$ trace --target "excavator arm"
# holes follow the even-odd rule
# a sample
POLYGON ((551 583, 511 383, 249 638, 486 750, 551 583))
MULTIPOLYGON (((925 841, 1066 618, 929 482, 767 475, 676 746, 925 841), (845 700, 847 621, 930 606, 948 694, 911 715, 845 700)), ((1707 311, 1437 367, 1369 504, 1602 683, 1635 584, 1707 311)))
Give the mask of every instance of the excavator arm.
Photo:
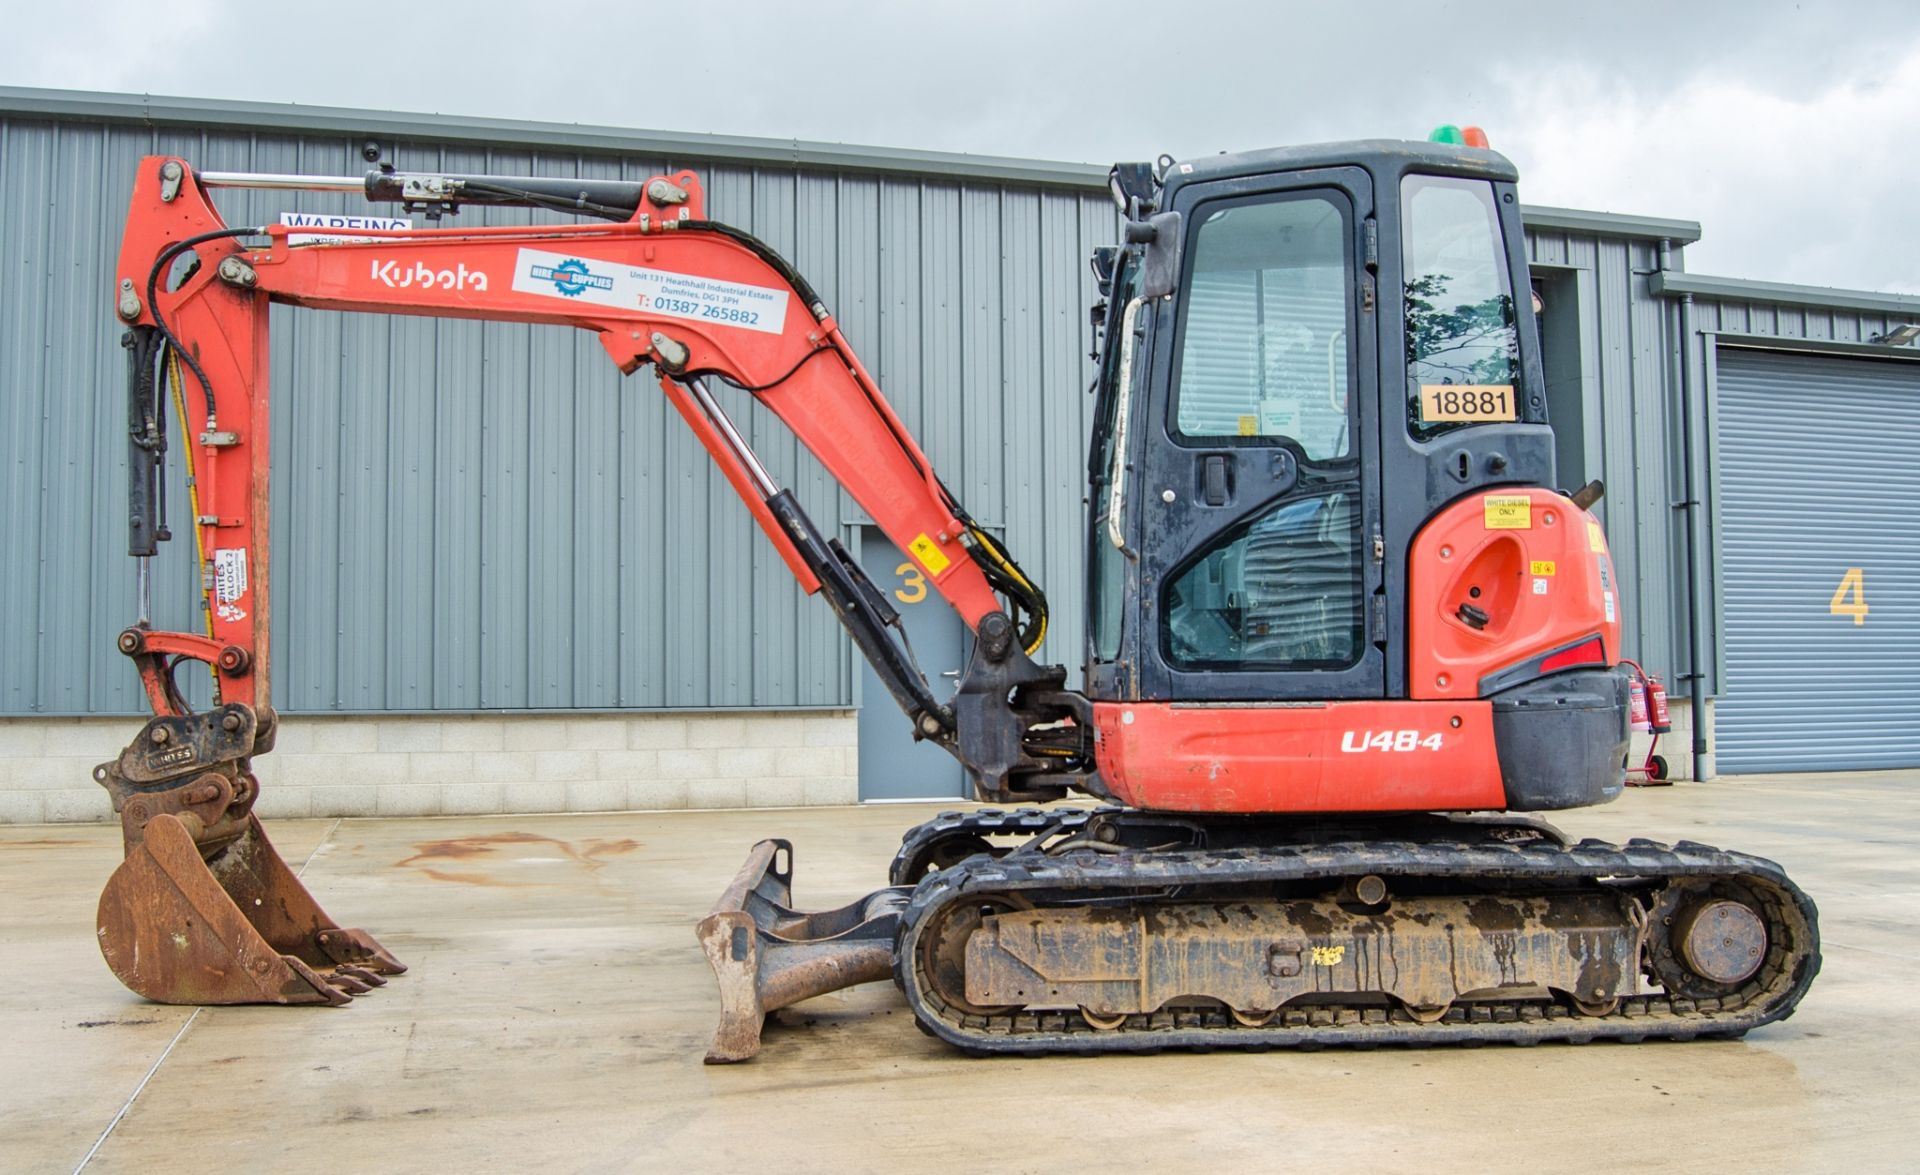
POLYGON ((154 715, 120 758, 95 770, 121 816, 128 856, 101 898, 100 939, 110 965, 134 991, 163 1002, 340 1002, 403 967, 367 935, 335 926, 273 851, 251 810, 259 789, 251 759, 271 749, 276 721, 271 699, 269 305, 559 325, 593 331, 623 374, 651 364, 663 392, 708 451, 804 590, 824 596, 916 730, 957 756, 985 799, 1054 799, 1091 770, 1090 708, 1064 686, 1064 670, 1034 663, 1047 618, 1045 596, 946 490, 817 295, 784 259, 750 235, 706 218, 701 184, 691 171, 633 183, 377 173, 357 179, 195 173, 183 159, 154 156, 141 162, 117 272, 116 306, 129 354, 130 553, 139 561, 141 616, 118 640, 137 666, 154 715), (781 419, 921 571, 976 636, 970 662, 952 699, 937 698, 906 645, 896 613, 838 541, 826 537, 754 454, 714 395, 715 380, 745 390, 781 419), (286 226, 227 226, 208 193, 218 186, 338 191, 356 188, 440 218, 468 203, 554 208, 602 218, 599 224, 355 231, 354 239, 300 243, 286 226), (168 404, 180 420, 206 621, 204 633, 157 632, 148 621, 150 562, 167 533, 162 467, 169 444, 168 404), (174 675, 189 663, 210 667, 215 706, 193 713, 174 675))

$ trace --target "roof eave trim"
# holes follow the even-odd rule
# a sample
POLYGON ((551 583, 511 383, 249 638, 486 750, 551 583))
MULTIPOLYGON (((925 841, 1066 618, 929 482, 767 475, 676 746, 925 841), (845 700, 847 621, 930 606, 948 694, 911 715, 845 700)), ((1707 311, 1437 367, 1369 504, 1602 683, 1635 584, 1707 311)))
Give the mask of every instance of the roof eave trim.
POLYGON ((1616 238, 1667 240, 1680 246, 1700 241, 1702 234, 1700 223, 1694 221, 1523 204, 1521 211, 1523 223, 1530 229, 1569 232, 1616 238))
POLYGON ((1649 290, 1657 296, 1691 296, 1743 302, 1786 304, 1906 318, 1920 322, 1920 296, 1801 285, 1669 271, 1649 275, 1649 290))
POLYGON ((0 86, 0 114, 54 120, 132 123, 139 125, 366 136, 629 155, 752 165, 905 174, 1105 192, 1107 168, 1091 164, 861 146, 795 140, 641 130, 590 125, 225 100, 0 86))

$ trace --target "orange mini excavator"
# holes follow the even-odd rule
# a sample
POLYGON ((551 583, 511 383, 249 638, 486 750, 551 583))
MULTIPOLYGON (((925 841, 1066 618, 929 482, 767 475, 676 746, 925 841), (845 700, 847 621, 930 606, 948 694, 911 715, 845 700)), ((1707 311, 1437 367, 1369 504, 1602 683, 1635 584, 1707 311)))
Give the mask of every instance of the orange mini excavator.
POLYGON ((342 1002, 404 968, 367 934, 334 925, 276 854, 251 811, 259 786, 251 765, 275 740, 269 683, 269 305, 556 324, 593 331, 622 373, 648 366, 802 586, 825 597, 920 737, 954 754, 994 808, 944 815, 907 833, 885 888, 839 911, 794 911, 789 844, 762 841, 699 932, 724 1002, 710 1061, 752 1056, 767 1012, 819 992, 892 975, 922 1028, 961 1048, 986 1053, 1734 1036, 1789 1014, 1819 969, 1815 907, 1773 862, 1694 844, 1570 842, 1531 813, 1607 802, 1622 788, 1628 709, 1616 584, 1590 488, 1558 492, 1526 271, 1514 169, 1478 142, 1359 142, 1117 166, 1110 174, 1125 244, 1095 251, 1101 341, 1086 539, 1090 593, 1083 686, 1035 660, 1048 613, 1044 594, 949 492, 803 276, 753 236, 709 219, 692 172, 634 182, 375 172, 362 179, 197 172, 178 157, 142 161, 115 280, 130 369, 131 546, 143 584, 165 526, 160 489, 171 399, 189 464, 207 632, 157 632, 143 619, 117 637, 137 666, 155 715, 118 759, 96 771, 122 818, 127 854, 100 901, 99 937, 110 967, 134 991, 161 1002, 342 1002), (717 384, 743 390, 785 423, 957 611, 973 635, 968 665, 951 697, 935 696, 885 596, 770 476, 719 404, 717 384), (228 227, 207 194, 219 186, 364 192, 436 218, 471 204, 551 208, 595 219, 558 226, 369 230, 348 241, 295 243, 284 226, 228 227), (189 662, 211 667, 217 697, 196 713, 174 677, 189 662), (1041 807, 1073 790, 1106 802, 1094 808, 1041 807))

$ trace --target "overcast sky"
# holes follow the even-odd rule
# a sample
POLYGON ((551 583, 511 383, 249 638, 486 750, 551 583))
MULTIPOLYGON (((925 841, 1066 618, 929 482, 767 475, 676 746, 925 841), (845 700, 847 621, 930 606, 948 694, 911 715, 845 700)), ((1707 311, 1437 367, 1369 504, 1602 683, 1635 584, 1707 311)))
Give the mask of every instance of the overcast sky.
POLYGON ((1356 137, 1421 137, 1439 122, 1478 123, 1519 166, 1527 202, 1699 220, 1706 235, 1688 258, 1693 271, 1822 285, 1920 292, 1920 230, 1907 215, 1920 188, 1920 153, 1912 144, 1920 107, 1920 4, 1887 0, 1795 4, 1768 0, 1586 0, 1582 3, 1312 2, 901 0, 890 4, 693 0, 527 5, 491 0, 429 5, 208 0, 119 0, 63 5, 4 0, 8 34, 0 43, 0 83, 386 109, 777 137, 1097 162, 1356 137))

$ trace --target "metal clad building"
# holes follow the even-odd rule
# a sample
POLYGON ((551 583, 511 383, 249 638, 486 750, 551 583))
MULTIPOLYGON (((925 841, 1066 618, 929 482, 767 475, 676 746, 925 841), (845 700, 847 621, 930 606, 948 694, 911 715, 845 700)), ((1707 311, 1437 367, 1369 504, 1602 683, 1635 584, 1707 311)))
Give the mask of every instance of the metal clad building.
MULTIPOLYGON (((790 145, 759 143, 748 166, 738 141, 606 142, 561 128, 489 128, 490 143, 431 141, 432 127, 306 112, 302 125, 351 128, 331 135, 265 127, 257 109, 193 103, 159 113, 130 99, 107 117, 13 94, 0 133, 0 203, 8 294, 0 325, 8 414, 5 457, 10 502, 0 542, 21 555, 0 572, 0 714, 136 713, 138 682, 108 638, 135 615, 132 565, 123 552, 122 358, 105 299, 135 163, 145 154, 176 153, 209 170, 358 175, 368 136, 403 170, 641 179, 691 165, 705 181, 711 215, 764 238, 813 282, 902 416, 978 520, 1005 533, 1049 591, 1058 615, 1046 656, 1077 662, 1081 588, 1080 517, 1093 289, 1085 258, 1117 231, 1111 204, 1094 169, 846 151, 796 165, 790 145)), ((275 702, 290 713, 534 709, 844 707, 853 704, 848 646, 829 610, 802 596, 724 480, 649 378, 622 379, 589 333, 528 326, 275 309, 275 702)), ((740 394, 727 401, 772 471, 832 535, 862 520, 856 508, 775 419, 740 394)), ((197 628, 184 486, 177 479, 156 624, 197 628)), ((223 191, 215 199, 230 224, 273 223, 281 212, 380 212, 349 196, 223 191)), ((467 210, 457 223, 528 223, 522 210, 467 210)))
MULTIPOLYGON (((725 482, 646 376, 622 379, 590 336, 553 328, 275 309, 275 703, 293 718, 265 765, 267 813, 490 811, 832 802, 855 798, 858 673, 830 610, 801 595, 725 482)), ((135 615, 132 566, 124 554, 123 362, 109 308, 111 273, 135 162, 160 151, 214 170, 359 174, 369 139, 401 170, 640 178, 686 166, 701 173, 714 215, 765 238, 811 280, 963 503, 1009 540, 1057 611, 1045 656, 1080 662, 1090 250, 1117 236, 1102 167, 802 143, 285 106, 0 88, 0 550, 0 820, 101 818, 106 811, 85 770, 124 741, 140 705, 134 674, 109 638, 135 615)), ((1860 421, 1853 448, 1793 473, 1834 508, 1893 482, 1823 482, 1826 469, 1891 470, 1912 445, 1900 408, 1920 387, 1915 349, 1879 340, 1920 315, 1920 299, 1686 274, 1693 222, 1529 207, 1525 215, 1563 483, 1597 479, 1622 591, 1625 649, 1682 696, 1717 698, 1727 769, 1855 765, 1807 750, 1799 731, 1839 718, 1879 730, 1920 728, 1914 660, 1847 664, 1895 683, 1877 711, 1835 693, 1809 708, 1793 674, 1863 633, 1884 654, 1920 579, 1920 554, 1890 543, 1863 564, 1868 615, 1858 634, 1835 629, 1778 664, 1752 654, 1782 622, 1854 624, 1828 607, 1833 569, 1813 566, 1789 606, 1748 592, 1765 561, 1806 557, 1817 522, 1768 514, 1767 469, 1801 432, 1753 413, 1807 386, 1860 421)), ((768 465, 824 527, 857 548, 870 532, 856 508, 772 417, 733 392, 723 397, 768 465)), ((194 573, 176 445, 171 494, 177 539, 160 562, 155 623, 194 629, 194 573)), ((383 211, 347 196, 221 191, 230 223, 273 221, 284 211, 383 211)), ((467 209, 456 223, 524 224, 542 214, 467 209)), ((1669 758, 1688 770, 1690 706, 1680 705, 1669 758)), ((1874 764, 1920 763, 1920 751, 1890 735, 1874 764)))
POLYGON ((1920 395, 1920 353, 1887 340, 1920 323, 1920 298, 1678 274, 1660 280, 1660 294, 1687 308, 1693 362, 1711 419, 1714 529, 1711 614, 1722 618, 1725 639, 1712 648, 1722 677, 1715 708, 1718 767, 1727 772, 1905 767, 1920 764, 1920 544, 1913 520, 1920 498, 1912 457, 1920 395))

